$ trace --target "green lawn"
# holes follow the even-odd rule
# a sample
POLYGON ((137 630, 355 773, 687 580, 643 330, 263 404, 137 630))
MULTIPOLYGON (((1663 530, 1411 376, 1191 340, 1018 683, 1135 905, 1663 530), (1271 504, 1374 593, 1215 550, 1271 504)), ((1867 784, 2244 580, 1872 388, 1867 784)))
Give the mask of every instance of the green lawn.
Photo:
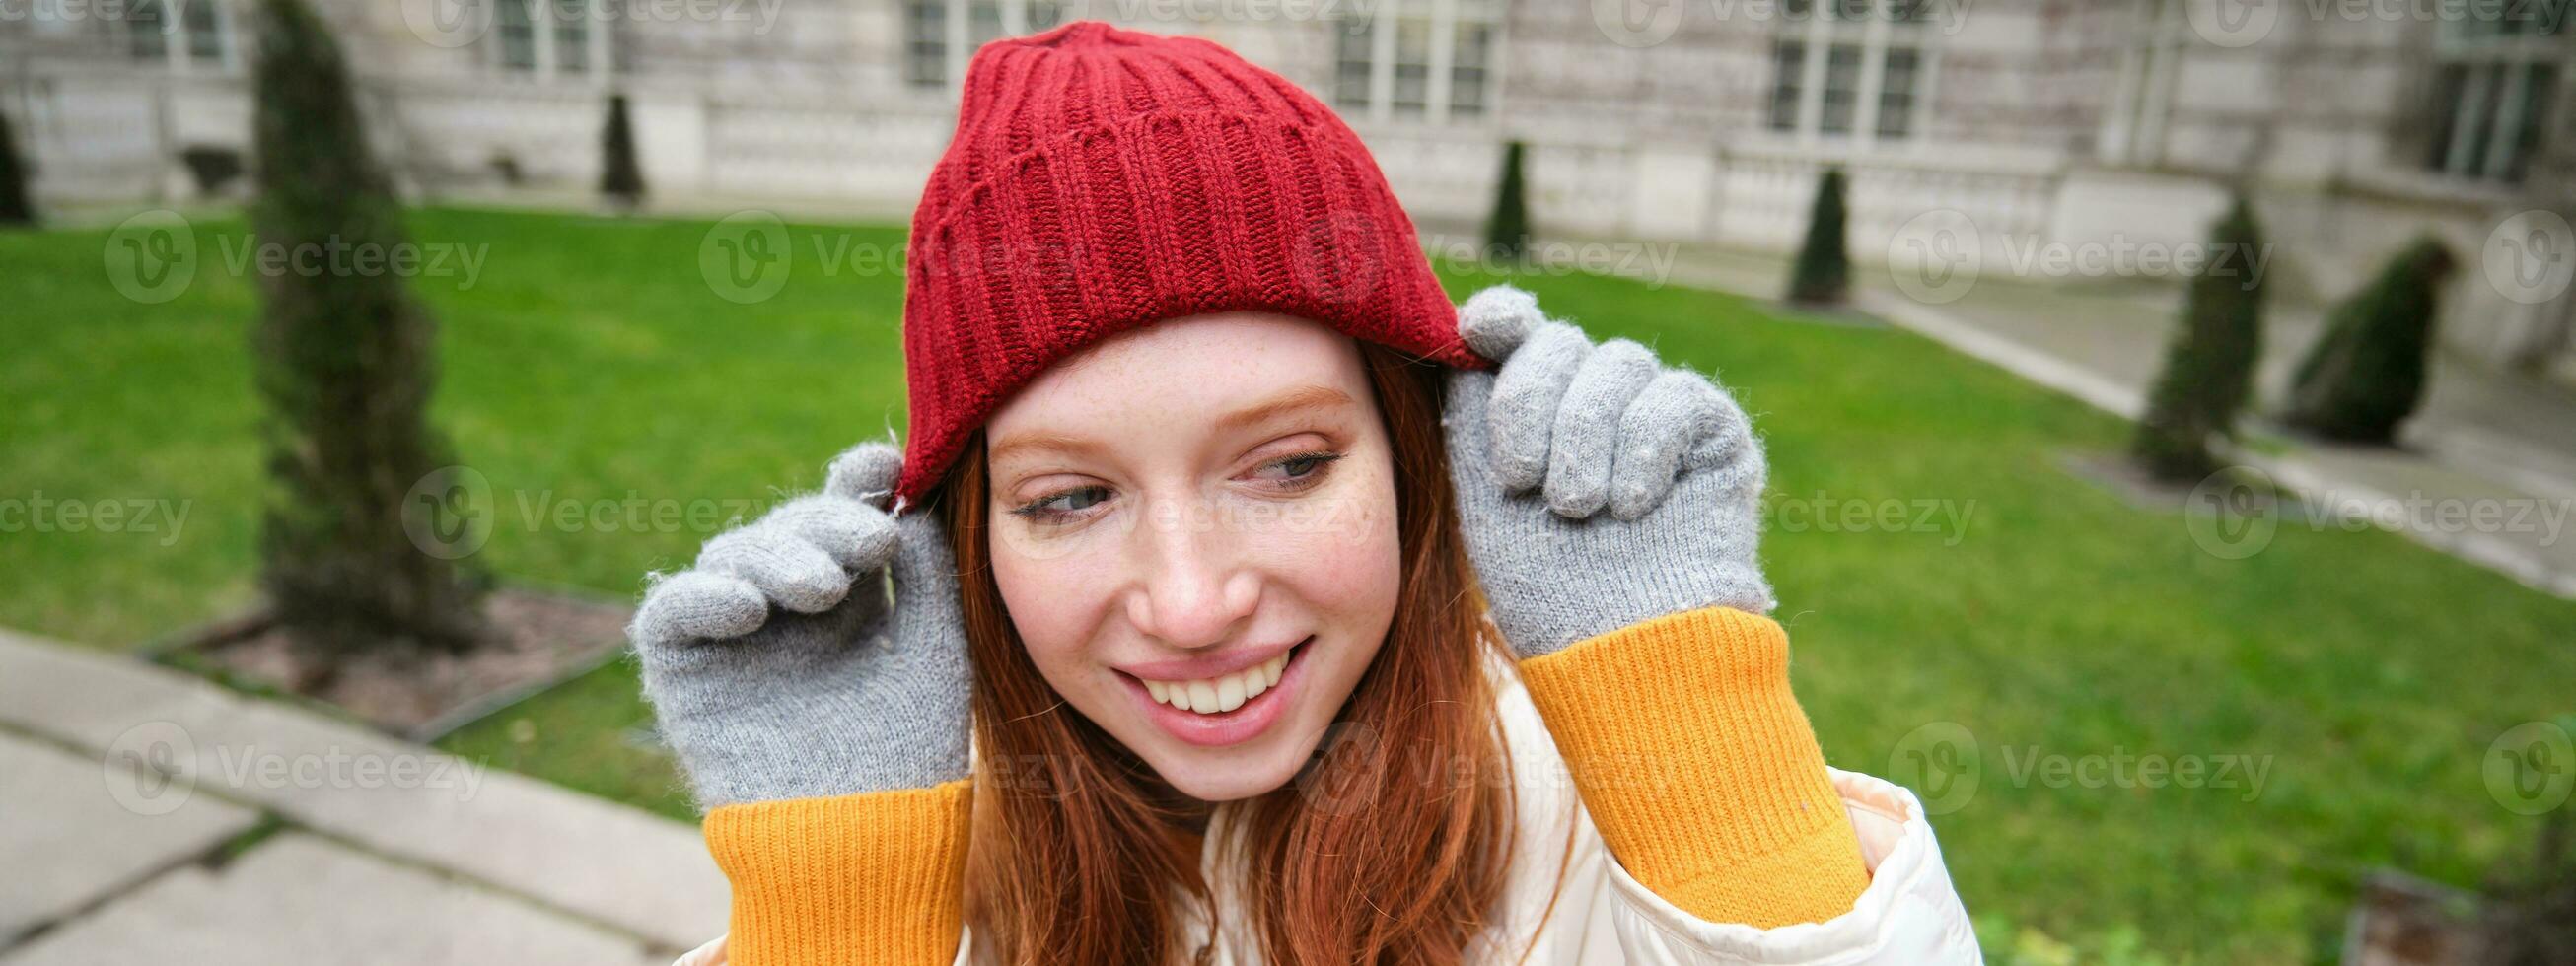
MULTIPOLYGON (((2470 886, 2534 828, 2490 799, 2479 769, 2488 742, 2515 723, 2576 713, 2576 608, 2389 535, 2285 525, 2263 553, 2229 561, 2198 550, 2177 513, 2146 511, 2060 468, 2063 456, 2117 450, 2123 424, 1900 331, 1800 324, 1734 297, 1583 276, 1524 279, 1552 311, 1718 373, 1755 414, 1773 454, 1771 568, 1797 648, 1797 686, 1836 765, 1909 778, 1916 732, 1972 740, 1978 787, 1936 820, 1951 871, 1996 955, 2065 940, 2095 960, 2135 947, 2171 960, 2303 962, 2331 959, 2355 878, 2382 863, 2470 886), (2260 764, 2262 786, 2086 787, 2047 765, 2098 767, 2117 757, 2260 764), (1902 524, 1848 525, 1896 500, 1902 524)), ((483 558, 508 577, 630 594, 645 571, 683 563, 713 527, 631 527, 615 512, 570 525, 552 512, 563 504, 703 501, 755 511, 784 488, 811 488, 831 453, 901 423, 900 274, 862 272, 820 253, 901 242, 894 228, 796 227, 791 279, 772 299, 745 307, 718 298, 697 268, 705 224, 431 209, 414 217, 419 241, 490 245, 476 282, 426 277, 416 285, 442 319, 445 375, 437 410, 462 459, 492 481, 500 514, 483 558)), ((0 536, 0 625, 124 649, 248 601, 261 485, 244 338, 252 291, 222 263, 241 223, 201 220, 199 277, 176 302, 146 307, 119 297, 101 271, 105 230, 0 234, 0 389, 0 499, 166 500, 189 510, 178 532, 15 531, 0 536)), ((686 815, 671 769, 636 732, 649 719, 621 662, 455 735, 447 747, 596 793, 686 815)), ((1492 279, 1451 279, 1460 296, 1492 279)))

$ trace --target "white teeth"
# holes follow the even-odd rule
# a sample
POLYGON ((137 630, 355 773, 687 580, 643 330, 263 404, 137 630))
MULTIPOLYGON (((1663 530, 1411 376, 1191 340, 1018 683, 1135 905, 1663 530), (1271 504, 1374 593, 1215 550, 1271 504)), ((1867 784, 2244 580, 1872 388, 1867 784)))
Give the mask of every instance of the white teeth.
POLYGON ((1293 650, 1236 673, 1216 678, 1179 682, 1142 679, 1152 699, 1179 709, 1209 714, 1233 711, 1278 684, 1293 650))
POLYGON ((1190 710, 1202 713, 1214 713, 1217 709, 1219 698, 1212 681, 1206 680, 1191 681, 1186 686, 1190 703, 1190 710))

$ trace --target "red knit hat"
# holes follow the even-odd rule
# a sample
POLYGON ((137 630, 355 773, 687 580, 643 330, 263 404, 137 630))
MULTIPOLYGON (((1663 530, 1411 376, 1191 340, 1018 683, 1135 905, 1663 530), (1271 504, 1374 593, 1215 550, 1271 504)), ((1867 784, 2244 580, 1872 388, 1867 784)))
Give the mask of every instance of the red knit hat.
POLYGON ((943 476, 964 441, 1003 401, 1054 362, 1113 334, 1164 319, 1225 311, 1266 310, 1314 320, 1354 337, 1461 367, 1488 367, 1456 337, 1454 310, 1432 273, 1411 225, 1362 142, 1334 114, 1300 88, 1208 41, 1126 31, 1089 21, 981 47, 968 68, 955 136, 930 177, 914 219, 905 312, 905 346, 911 410, 907 454, 896 493, 913 504, 943 476))

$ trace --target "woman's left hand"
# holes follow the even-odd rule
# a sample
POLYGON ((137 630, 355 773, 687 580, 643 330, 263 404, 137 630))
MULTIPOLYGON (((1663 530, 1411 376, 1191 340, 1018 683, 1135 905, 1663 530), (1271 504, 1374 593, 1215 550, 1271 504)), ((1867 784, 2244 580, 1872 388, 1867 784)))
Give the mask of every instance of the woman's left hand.
POLYGON ((1546 319, 1529 292, 1498 285, 1474 295, 1459 312, 1459 332, 1471 349, 1501 364, 1498 372, 1459 370, 1450 376, 1445 415, 1450 467, 1469 550, 1500 630, 1521 658, 1537 657, 1625 626, 1714 604, 1765 614, 1775 605, 1757 557, 1766 460, 1744 412, 1731 396, 1695 371, 1662 366, 1645 346, 1620 338, 1595 346, 1573 325, 1546 319))

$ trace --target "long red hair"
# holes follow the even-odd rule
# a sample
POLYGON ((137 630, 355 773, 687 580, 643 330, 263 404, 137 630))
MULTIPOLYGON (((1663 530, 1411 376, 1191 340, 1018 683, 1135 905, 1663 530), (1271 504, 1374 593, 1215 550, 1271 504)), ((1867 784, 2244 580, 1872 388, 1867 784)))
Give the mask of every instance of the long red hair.
MULTIPOLYGON (((1512 849, 1513 783, 1485 664, 1500 641, 1483 632, 1484 599, 1467 556, 1451 489, 1440 417, 1444 368, 1364 341, 1360 347, 1393 452, 1402 557, 1399 598, 1388 636, 1314 757, 1289 786, 1231 804, 1225 848, 1244 877, 1238 894, 1255 920, 1265 962, 1277 965, 1460 964, 1496 914, 1512 849)), ((1064 705, 1035 668, 1014 629, 989 565, 985 447, 979 432, 929 499, 946 523, 957 561, 971 659, 976 791, 965 910, 979 949, 1010 965, 1204 962, 1207 936, 1185 936, 1174 901, 1197 902, 1212 926, 1222 927, 1197 851, 1206 810, 1175 792, 1113 737, 1064 705)))

